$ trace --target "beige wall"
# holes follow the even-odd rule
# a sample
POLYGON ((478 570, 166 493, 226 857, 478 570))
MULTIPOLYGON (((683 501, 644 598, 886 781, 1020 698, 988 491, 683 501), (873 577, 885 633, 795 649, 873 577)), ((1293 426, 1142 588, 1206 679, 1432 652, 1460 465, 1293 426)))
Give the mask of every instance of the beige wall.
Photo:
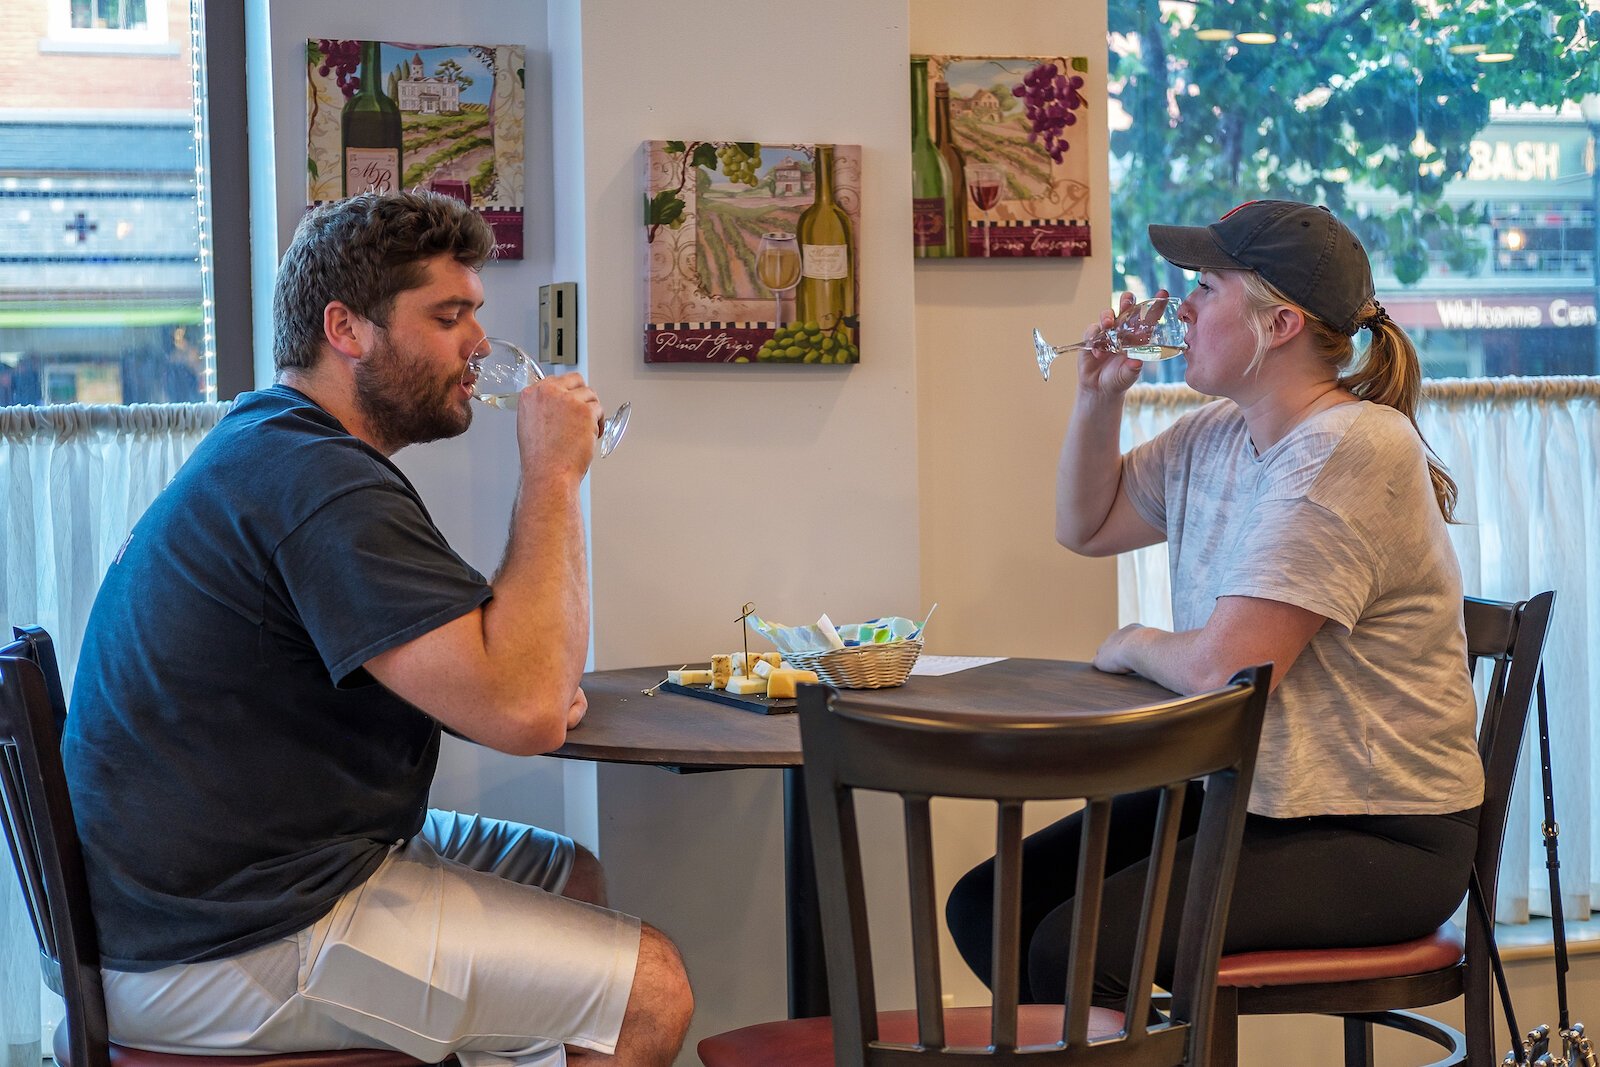
POLYGON ((940 603, 936 624, 929 627, 931 651, 1089 659, 1102 637, 1116 625, 1115 562, 1080 558, 1057 546, 1053 536, 1054 467, 1074 391, 1070 373, 1043 382, 1031 352, 1031 332, 1036 326, 1055 338, 1075 337, 1109 300, 1110 213, 1105 122, 1105 11, 1103 6, 1029 0, 1007 3, 1003 19, 993 9, 961 0, 913 0, 910 43, 916 53, 987 55, 1085 55, 1091 64, 1086 86, 1090 137, 1068 149, 1090 157, 1092 256, 1078 260, 921 261, 915 265, 919 466, 922 474, 919 519, 923 542, 921 569, 924 598, 940 603))
MULTIPOLYGON (((608 403, 630 398, 635 413, 624 448, 595 466, 590 478, 596 667, 694 661, 738 647, 740 606, 750 600, 764 616, 791 622, 810 621, 825 611, 838 621, 921 611, 916 378, 909 215, 902 210, 908 161, 905 0, 824 0, 756 8, 739 0, 701 0, 693 5, 655 5, 619 0, 552 0, 557 156, 582 163, 557 205, 561 263, 580 281, 581 346, 590 379, 608 403), (854 367, 644 365, 640 143, 667 138, 750 139, 770 143, 832 141, 864 146, 858 270, 862 298, 861 363, 854 367)), ((569 770, 568 824, 593 796, 594 835, 617 901, 667 930, 683 948, 700 1004, 691 1038, 785 1014, 780 775, 765 770, 678 777, 650 769, 602 766, 569 770)))

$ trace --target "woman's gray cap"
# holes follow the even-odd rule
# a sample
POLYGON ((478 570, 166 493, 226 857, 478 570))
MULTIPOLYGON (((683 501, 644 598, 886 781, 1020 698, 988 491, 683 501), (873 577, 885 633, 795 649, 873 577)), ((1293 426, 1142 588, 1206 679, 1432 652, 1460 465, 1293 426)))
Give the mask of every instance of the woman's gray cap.
POLYGON ((1375 294, 1368 255, 1358 238, 1325 207, 1280 200, 1260 200, 1243 203, 1208 227, 1149 225, 1149 237, 1156 250, 1172 264, 1188 270, 1249 270, 1257 273, 1295 303, 1347 335, 1355 334, 1358 312, 1375 294))

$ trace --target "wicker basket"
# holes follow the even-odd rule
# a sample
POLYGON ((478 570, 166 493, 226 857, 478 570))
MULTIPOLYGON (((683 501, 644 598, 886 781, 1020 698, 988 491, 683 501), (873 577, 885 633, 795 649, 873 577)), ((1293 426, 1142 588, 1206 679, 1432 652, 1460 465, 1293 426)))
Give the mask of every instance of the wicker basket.
POLYGON ((783 658, 793 667, 815 671, 821 680, 837 688, 860 689, 891 687, 904 684, 922 649, 922 640, 904 640, 879 644, 853 646, 821 652, 785 653, 783 658))

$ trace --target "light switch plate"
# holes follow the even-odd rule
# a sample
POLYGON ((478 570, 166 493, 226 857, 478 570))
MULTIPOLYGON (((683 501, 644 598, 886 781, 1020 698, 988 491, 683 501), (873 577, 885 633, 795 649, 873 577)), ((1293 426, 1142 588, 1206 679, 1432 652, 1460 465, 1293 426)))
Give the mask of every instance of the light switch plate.
POLYGON ((576 313, 577 287, 573 282, 543 284, 539 289, 539 361, 543 363, 573 365, 577 364, 577 317, 576 313))

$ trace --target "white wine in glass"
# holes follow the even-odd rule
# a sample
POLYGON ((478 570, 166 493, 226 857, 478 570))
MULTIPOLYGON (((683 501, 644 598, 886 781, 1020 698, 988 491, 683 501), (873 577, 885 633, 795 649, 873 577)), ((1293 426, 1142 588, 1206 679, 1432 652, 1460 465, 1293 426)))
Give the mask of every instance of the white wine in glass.
MULTIPOLYGON (((471 389, 474 397, 490 406, 506 410, 516 410, 519 394, 532 383, 545 377, 536 360, 515 343, 501 338, 486 337, 471 354, 464 379, 471 389)), ((610 417, 603 417, 598 427, 599 455, 603 458, 611 454, 624 435, 631 412, 631 402, 623 402, 610 417)))
POLYGON ((769 232, 762 235, 757 249, 756 266, 758 280, 775 295, 774 329, 783 325, 782 308, 783 295, 796 287, 800 281, 802 264, 799 245, 795 234, 783 232, 769 232))
POLYGON ((1111 328, 1088 341, 1052 346, 1043 337, 1039 330, 1034 331, 1036 358, 1043 377, 1049 380, 1051 364, 1062 354, 1085 348, 1095 348, 1146 362, 1165 360, 1183 354, 1187 347, 1187 322, 1179 316, 1183 306, 1177 297, 1163 296, 1137 303, 1119 315, 1111 328))

